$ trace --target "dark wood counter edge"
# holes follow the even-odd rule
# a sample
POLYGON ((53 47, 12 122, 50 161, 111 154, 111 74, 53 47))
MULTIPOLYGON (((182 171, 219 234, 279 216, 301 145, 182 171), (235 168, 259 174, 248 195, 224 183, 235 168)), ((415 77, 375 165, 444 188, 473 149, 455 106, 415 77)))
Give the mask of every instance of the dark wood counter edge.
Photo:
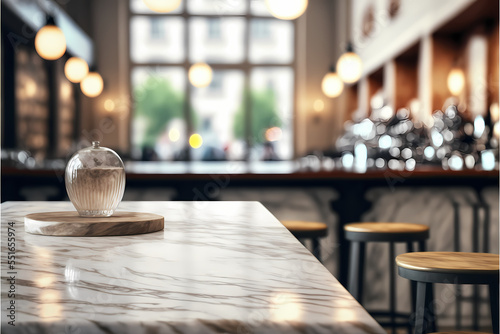
MULTIPOLYGON (((208 179, 214 176, 226 176, 236 180, 250 180, 269 179, 274 180, 278 179, 283 180, 340 179, 344 180, 349 179, 377 179, 392 178, 396 177, 405 179, 410 178, 455 178, 459 177, 478 178, 499 179, 499 171, 469 170, 454 171, 439 169, 421 169, 423 170, 406 171, 386 170, 368 171, 364 173, 359 173, 335 170, 335 171, 304 172, 280 173, 194 173, 190 172, 186 173, 141 173, 127 172, 127 179, 136 180, 163 180, 170 179, 177 180, 181 179, 188 180, 201 180, 208 179)), ((64 176, 64 170, 32 169, 19 169, 11 167, 1 167, 2 177, 15 176, 40 177, 45 177, 64 176)))

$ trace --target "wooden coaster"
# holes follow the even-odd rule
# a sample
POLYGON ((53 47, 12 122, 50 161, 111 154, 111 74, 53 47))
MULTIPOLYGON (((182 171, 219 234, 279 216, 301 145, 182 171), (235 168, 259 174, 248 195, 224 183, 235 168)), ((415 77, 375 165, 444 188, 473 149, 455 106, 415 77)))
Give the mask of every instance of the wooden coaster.
POLYGON ((159 231, 164 229, 164 217, 156 214, 139 212, 115 212, 111 217, 80 217, 76 211, 64 211, 60 212, 49 212, 29 214, 25 216, 25 231, 32 234, 55 236, 82 236, 86 237, 99 236, 111 236, 141 234, 159 231))

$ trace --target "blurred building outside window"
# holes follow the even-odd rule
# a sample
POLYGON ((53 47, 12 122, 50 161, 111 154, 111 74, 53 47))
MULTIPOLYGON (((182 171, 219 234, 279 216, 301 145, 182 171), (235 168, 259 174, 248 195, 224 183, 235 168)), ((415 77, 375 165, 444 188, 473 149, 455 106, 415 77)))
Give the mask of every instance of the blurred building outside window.
POLYGON ((283 21, 270 17, 263 0, 183 0, 181 6, 173 12, 166 14, 153 13, 140 0, 130 0, 130 43, 131 89, 134 105, 132 121, 132 146, 136 159, 185 160, 211 161, 216 160, 290 160, 293 155, 294 66, 295 27, 293 22, 283 21), (211 84, 204 88, 196 88, 188 83, 187 74, 191 65, 198 62, 208 63, 213 68, 213 78, 211 84), (189 136, 194 133, 201 135, 203 142, 200 148, 189 148, 189 136))

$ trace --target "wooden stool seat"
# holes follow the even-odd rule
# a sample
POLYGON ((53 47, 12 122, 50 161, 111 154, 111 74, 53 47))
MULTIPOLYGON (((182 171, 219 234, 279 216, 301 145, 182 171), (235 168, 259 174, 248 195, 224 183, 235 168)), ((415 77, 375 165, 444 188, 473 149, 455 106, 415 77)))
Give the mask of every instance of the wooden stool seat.
POLYGON ((313 248, 312 252, 315 257, 321 262, 321 247, 319 242, 319 238, 327 236, 328 231, 328 227, 326 224, 319 222, 295 221, 282 221, 281 223, 298 239, 311 239, 313 248))
POLYGON ((429 237, 429 227, 423 224, 409 223, 401 223, 397 222, 393 223, 385 222, 364 222, 360 223, 353 223, 345 225, 344 230, 346 239, 353 241, 367 241, 398 242, 420 241, 425 240, 429 237))
POLYGON ((282 221, 282 224, 297 238, 314 238, 323 237, 327 235, 328 228, 326 224, 318 222, 294 221, 282 221))
POLYGON ((434 321, 435 317, 434 313, 433 298, 431 294, 433 283, 458 284, 488 284, 490 291, 490 301, 493 331, 498 334, 499 330, 498 324, 499 320, 499 255, 495 254, 481 253, 446 252, 417 252, 413 253, 402 254, 396 257, 396 263, 398 267, 398 272, 400 276, 416 282, 417 286, 417 293, 415 322, 416 334, 426 333, 426 322, 431 321, 428 326, 434 327, 434 321))
POLYGON ((499 255, 495 254, 479 253, 447 252, 416 252, 403 254, 396 257, 396 262, 399 267, 417 271, 426 272, 443 273, 460 274, 489 275, 498 276, 499 268, 499 255))
POLYGON ((469 331, 448 331, 444 332, 438 332, 428 333, 431 334, 492 334, 490 333, 483 332, 469 331))

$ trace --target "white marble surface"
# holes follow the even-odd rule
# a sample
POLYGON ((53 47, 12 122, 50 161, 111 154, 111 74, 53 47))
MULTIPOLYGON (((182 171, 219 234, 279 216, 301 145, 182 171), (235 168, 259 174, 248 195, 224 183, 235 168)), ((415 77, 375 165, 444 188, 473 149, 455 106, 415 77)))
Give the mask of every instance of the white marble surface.
POLYGON ((321 264, 258 202, 123 202, 118 209, 157 213, 165 216, 165 231, 136 236, 79 238, 30 235, 24 232, 23 217, 30 212, 72 210, 70 202, 7 202, 2 205, 2 333, 280 333, 385 333, 382 329, 321 264), (8 222, 15 222, 16 236, 16 327, 8 326, 5 311, 9 304, 6 259, 6 235, 8 222))

